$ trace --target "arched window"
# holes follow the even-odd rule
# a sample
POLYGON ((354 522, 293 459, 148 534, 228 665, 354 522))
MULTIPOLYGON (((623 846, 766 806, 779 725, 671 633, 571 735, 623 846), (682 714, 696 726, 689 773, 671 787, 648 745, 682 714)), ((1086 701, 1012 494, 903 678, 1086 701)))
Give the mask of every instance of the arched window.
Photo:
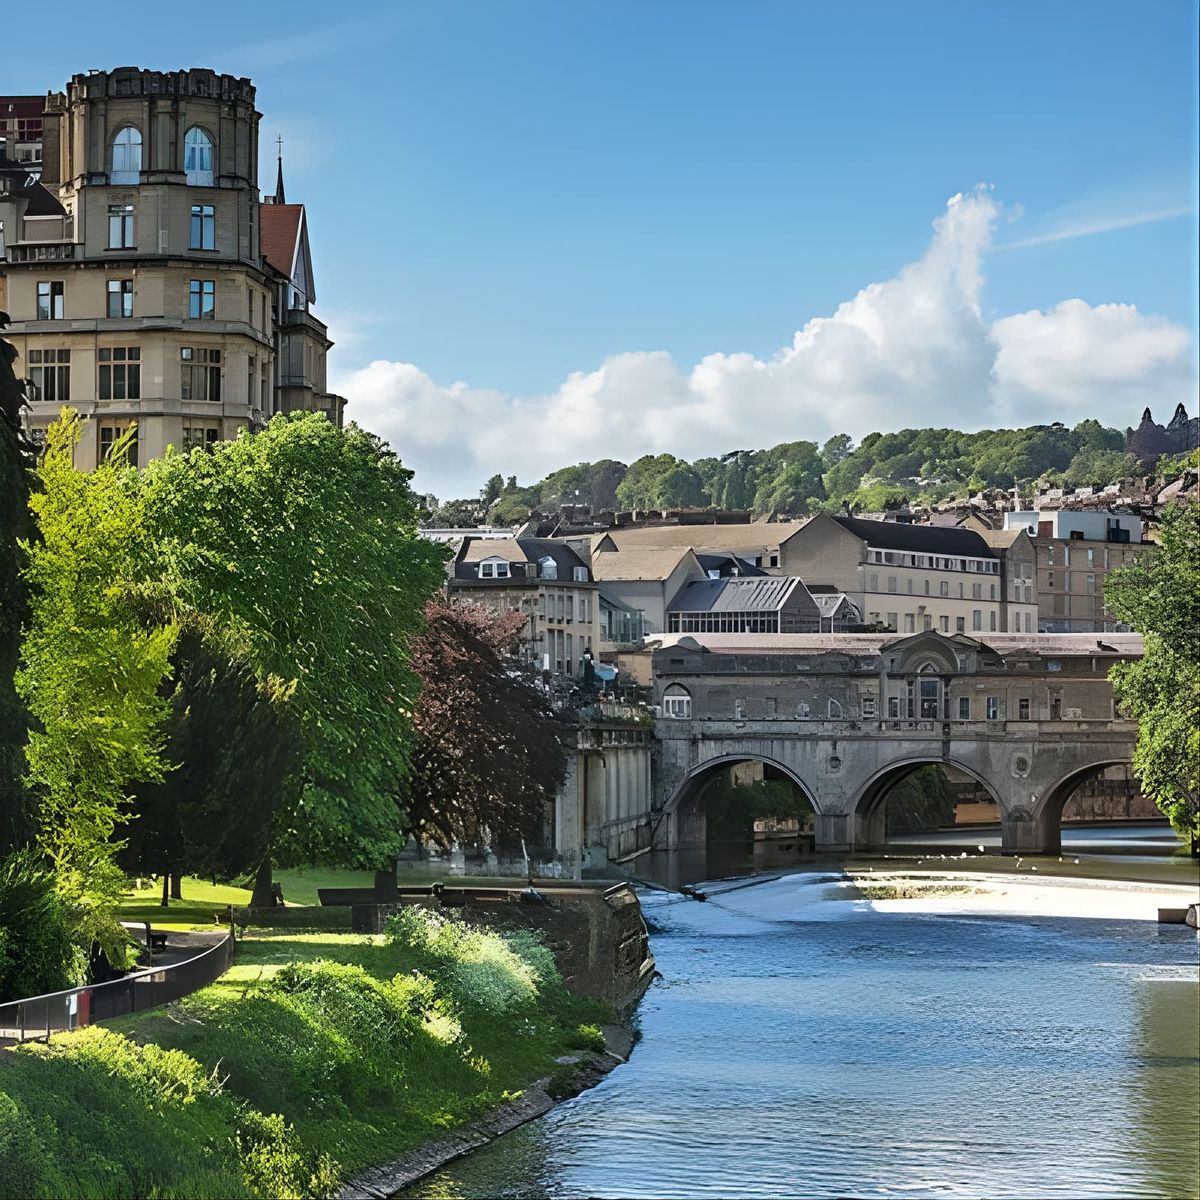
POLYGON ((110 183, 119 184, 139 184, 142 165, 142 138, 139 130, 133 126, 124 126, 115 136, 112 143, 110 179, 110 183))
POLYGON ((184 168, 189 186, 212 186, 214 181, 213 166, 213 143, 207 132, 199 127, 192 127, 186 131, 184 142, 184 168))
POLYGON ((663 715, 670 718, 681 719, 691 719, 691 698, 686 689, 677 684, 671 684, 666 688, 663 698, 663 715))
POLYGON ((539 559, 540 574, 543 579, 554 580, 558 579, 558 573, 557 564, 554 558, 550 556, 545 556, 539 559))
POLYGON ((941 679, 934 677, 938 669, 933 663, 927 662, 919 669, 919 675, 924 677, 919 680, 919 717, 923 720, 936 720, 942 716, 943 704, 943 684, 941 679))

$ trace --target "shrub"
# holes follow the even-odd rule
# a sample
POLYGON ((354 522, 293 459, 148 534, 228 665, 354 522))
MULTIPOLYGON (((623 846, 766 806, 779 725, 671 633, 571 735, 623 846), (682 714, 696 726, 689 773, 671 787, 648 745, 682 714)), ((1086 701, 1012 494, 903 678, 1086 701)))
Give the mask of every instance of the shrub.
POLYGON ((277 1114, 268 1116, 250 1109, 243 1117, 236 1131, 237 1152, 245 1184, 253 1196, 283 1200, 305 1200, 335 1195, 340 1182, 333 1161, 326 1155, 315 1155, 305 1151, 293 1127, 277 1114))
POLYGON ((56 890, 54 876, 34 850, 24 849, 11 853, 0 865, 0 1002, 32 996, 76 986, 86 981, 86 957, 75 941, 75 914, 56 890))
POLYGON ((471 926, 410 905, 389 918, 386 932, 390 941, 409 950, 430 964, 430 973, 437 979, 457 1005, 499 1015, 530 1005, 539 994, 539 985, 553 968, 553 956, 530 935, 518 941, 516 947, 504 935, 471 926))
POLYGON ((606 1042, 603 1034, 599 1026, 594 1024, 579 1024, 569 1040, 572 1047, 601 1053, 606 1051, 606 1042))

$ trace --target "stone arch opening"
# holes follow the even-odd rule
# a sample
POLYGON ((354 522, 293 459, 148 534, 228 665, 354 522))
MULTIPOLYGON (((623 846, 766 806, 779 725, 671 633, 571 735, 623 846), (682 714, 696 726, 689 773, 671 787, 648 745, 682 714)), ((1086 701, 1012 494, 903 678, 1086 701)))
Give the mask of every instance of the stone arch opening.
POLYGON ((924 840, 944 837, 948 827, 966 839, 972 838, 970 826, 990 826, 1002 820, 1003 814, 995 788, 978 772, 958 761, 926 756, 889 764, 870 777, 862 788, 850 814, 854 850, 881 850, 889 844, 919 844, 924 840))
POLYGON ((810 789, 791 767, 768 756, 726 755, 710 759, 694 768, 674 791, 664 807, 665 836, 658 841, 694 861, 694 877, 728 873, 741 869, 785 866, 811 853, 815 843, 815 823, 819 809, 810 789))
POLYGON ((1040 828, 1040 838, 1044 852, 1052 854, 1061 852, 1064 813, 1072 800, 1090 784, 1107 776, 1109 772, 1118 769, 1129 770, 1129 760, 1125 758, 1114 758, 1097 762, 1070 772, 1044 791, 1031 815, 1032 819, 1040 828))

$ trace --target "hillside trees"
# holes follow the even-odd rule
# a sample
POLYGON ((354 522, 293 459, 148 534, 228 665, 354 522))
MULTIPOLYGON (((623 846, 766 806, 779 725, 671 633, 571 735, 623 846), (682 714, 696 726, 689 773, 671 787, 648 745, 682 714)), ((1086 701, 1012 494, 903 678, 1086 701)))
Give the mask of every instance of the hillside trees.
POLYGON ((1144 634, 1144 657, 1115 666, 1110 673, 1120 707, 1138 721, 1139 733, 1132 763, 1142 790, 1172 822, 1173 827, 1190 841, 1193 854, 1200 854, 1200 505, 1193 503, 1168 507, 1161 522, 1161 546, 1137 565, 1112 572, 1105 582, 1105 603, 1116 617, 1144 634))

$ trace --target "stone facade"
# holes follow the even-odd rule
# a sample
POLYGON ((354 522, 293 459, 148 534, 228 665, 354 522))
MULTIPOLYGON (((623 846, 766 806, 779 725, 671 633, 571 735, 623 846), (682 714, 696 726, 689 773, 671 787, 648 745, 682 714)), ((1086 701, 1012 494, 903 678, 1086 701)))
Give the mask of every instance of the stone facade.
POLYGON ((1114 662, 1140 655, 1140 638, 1133 634, 1112 637, 998 635, 977 639, 928 633, 897 639, 882 635, 829 635, 748 639, 705 637, 667 639, 652 653, 655 694, 663 715, 658 724, 660 767, 656 783, 656 805, 665 813, 660 844, 675 849, 703 835, 703 817, 696 812, 696 797, 717 771, 747 759, 765 762, 788 776, 806 793, 816 813, 817 846, 831 851, 878 849, 884 844, 883 801, 890 786, 918 766, 935 762, 980 785, 998 805, 1006 849, 1055 850, 1063 806, 1080 783, 1110 766, 1129 762, 1137 729, 1116 715, 1107 672, 1114 662))
POLYGON ((122 68, 73 76, 65 91, 45 97, 41 189, 13 187, 0 191, 3 261, 0 265, 0 307, 9 311, 19 374, 31 381, 30 432, 36 442, 65 405, 85 417, 76 465, 89 470, 128 426, 136 423, 135 462, 163 455, 168 445, 190 450, 258 427, 280 407, 276 359, 286 280, 265 261, 260 238, 257 113, 252 82, 207 70, 161 72, 122 68))

